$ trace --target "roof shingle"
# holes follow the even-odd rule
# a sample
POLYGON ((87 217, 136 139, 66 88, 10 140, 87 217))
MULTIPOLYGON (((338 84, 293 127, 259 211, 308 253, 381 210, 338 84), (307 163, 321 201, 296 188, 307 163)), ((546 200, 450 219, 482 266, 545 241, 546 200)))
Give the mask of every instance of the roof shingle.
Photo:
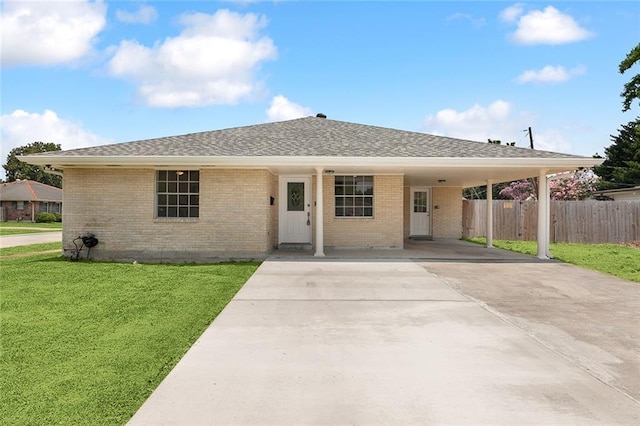
POLYGON ((316 117, 308 117, 292 120, 144 140, 71 150, 43 153, 49 156, 71 157, 78 156, 192 156, 237 157, 274 156, 333 157, 400 157, 463 158, 576 158, 577 156, 566 154, 478 142, 420 133, 346 122, 316 117))

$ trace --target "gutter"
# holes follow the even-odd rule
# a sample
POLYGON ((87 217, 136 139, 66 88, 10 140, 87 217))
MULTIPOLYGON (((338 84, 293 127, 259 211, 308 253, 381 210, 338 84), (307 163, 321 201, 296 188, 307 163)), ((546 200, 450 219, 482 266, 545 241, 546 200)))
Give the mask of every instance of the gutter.
POLYGON ((288 156, 268 156, 258 157, 228 156, 84 156, 16 156, 21 161, 42 166, 51 170, 69 167, 158 167, 181 166, 226 167, 252 167, 304 166, 308 167, 341 166, 349 167, 362 166, 411 167, 454 167, 467 168, 490 167, 533 167, 537 168, 554 167, 567 167, 571 168, 590 167, 601 164, 604 160, 590 157, 534 158, 484 158, 471 157, 467 158, 453 157, 345 157, 325 156, 321 157, 309 156, 302 157, 288 156))

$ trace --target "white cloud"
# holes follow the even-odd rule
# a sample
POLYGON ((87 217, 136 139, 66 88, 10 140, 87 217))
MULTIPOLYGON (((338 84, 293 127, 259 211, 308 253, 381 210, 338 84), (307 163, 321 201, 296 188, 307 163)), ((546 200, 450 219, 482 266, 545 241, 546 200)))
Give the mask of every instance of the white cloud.
POLYGON ((105 27, 107 6, 101 1, 91 2, 82 0, 64 1, 24 1, 11 0, 3 2, 0 17, 1 61, 4 66, 37 65, 53 65, 74 61, 90 53, 95 37, 105 27))
POLYGON ((535 149, 571 153, 572 145, 562 130, 547 128, 539 128, 536 124, 533 114, 522 111, 518 112, 511 103, 502 100, 498 100, 485 107, 477 104, 465 111, 458 112, 452 109, 445 109, 427 117, 424 123, 424 129, 427 133, 482 142, 487 142, 488 139, 497 139, 505 143, 516 142, 516 146, 529 147, 529 140, 525 131, 529 126, 533 126, 534 145, 535 149))
POLYGON ((476 17, 470 14, 460 13, 456 13, 446 18, 447 22, 456 21, 460 20, 469 22, 475 29, 480 28, 484 26, 486 22, 483 17, 476 17))
POLYGON ((80 124, 60 118, 54 111, 46 110, 42 113, 32 113, 16 109, 13 113, 0 116, 0 133, 2 137, 2 145, 0 153, 0 158, 4 163, 9 152, 14 148, 38 141, 49 143, 61 144, 62 149, 70 149, 98 145, 110 142, 106 139, 84 130, 80 124))
POLYGON ((522 3, 517 3, 508 7, 501 12, 500 17, 503 21, 510 23, 515 23, 520 15, 521 16, 524 10, 522 3))
POLYGON ((514 80, 520 84, 527 83, 559 83, 567 81, 572 77, 584 74, 586 71, 585 67, 579 66, 568 70, 561 66, 554 66, 548 65, 539 70, 529 70, 525 71, 514 80))
POLYGON ((267 111, 268 121, 272 122, 277 121, 281 121, 305 117, 312 115, 312 111, 311 109, 297 104, 290 101, 285 97, 281 95, 278 95, 273 98, 267 111))
POLYGON ((555 129, 547 129, 539 133, 534 133, 534 145, 535 149, 540 150, 558 152, 570 153, 572 149, 571 143, 563 133, 562 131, 555 129))
POLYGON ((511 135, 518 126, 511 117, 512 105, 508 102, 501 100, 497 100, 486 107, 476 104, 466 111, 458 112, 452 109, 444 109, 439 111, 434 115, 428 116, 425 121, 425 129, 428 133, 444 135, 451 137, 481 141, 487 141, 487 139, 501 139, 505 142, 506 135, 511 135))
POLYGON ((570 15, 562 13, 552 6, 548 6, 542 10, 533 10, 523 15, 523 7, 518 4, 505 9, 500 15, 502 20, 511 23, 517 23, 516 31, 510 35, 516 43, 533 45, 534 44, 549 44, 554 45, 575 42, 590 38, 593 34, 579 25, 570 15))
POLYGON ((149 106, 163 107, 200 106, 214 104, 235 104, 241 100, 254 97, 261 93, 262 85, 254 76, 260 64, 277 56, 277 49, 269 37, 260 37, 259 32, 268 24, 265 17, 249 13, 245 15, 221 9, 214 14, 190 13, 182 15, 179 22, 185 27, 177 37, 169 37, 149 48, 134 40, 124 41, 120 43, 108 65, 111 75, 128 79, 139 84, 138 94, 149 106))
POLYGON ((157 18, 158 14, 155 8, 151 6, 146 5, 142 5, 138 10, 134 12, 130 12, 123 10, 116 10, 116 17, 119 21, 127 23, 135 23, 148 24, 152 22, 157 18))

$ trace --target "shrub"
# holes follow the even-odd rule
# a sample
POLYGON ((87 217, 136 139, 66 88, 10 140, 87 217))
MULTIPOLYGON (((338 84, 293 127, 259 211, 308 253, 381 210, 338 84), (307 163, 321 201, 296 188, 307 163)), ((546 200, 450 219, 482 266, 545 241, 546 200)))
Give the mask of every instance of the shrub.
POLYGON ((55 218, 55 222, 62 222, 62 215, 58 213, 54 213, 55 218))
POLYGON ((37 215, 35 221, 38 223, 49 223, 54 222, 56 218, 54 214, 50 213, 42 212, 37 215))

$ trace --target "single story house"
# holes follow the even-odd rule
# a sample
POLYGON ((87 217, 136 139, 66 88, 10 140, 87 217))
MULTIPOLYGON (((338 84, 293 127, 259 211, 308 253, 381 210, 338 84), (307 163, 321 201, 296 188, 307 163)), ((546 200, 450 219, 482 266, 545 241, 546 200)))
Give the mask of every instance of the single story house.
POLYGON ((40 213, 44 212, 53 213, 61 213, 62 209, 63 191, 59 188, 55 187, 31 180, 19 180, 0 184, 0 221, 35 221, 36 216, 40 213))
MULTIPOLYGON (((323 256, 325 247, 340 248, 402 249, 405 239, 413 237, 460 238, 462 234, 462 188, 538 176, 544 182, 547 175, 599 164, 602 160, 565 154, 477 142, 327 119, 322 113, 315 116, 286 121, 26 156, 20 160, 62 172, 64 177, 64 221, 63 240, 66 251, 72 249, 72 239, 86 233, 94 233, 100 243, 90 252, 95 259, 159 261, 209 261, 224 258, 260 258, 286 245, 307 246, 315 256, 323 256)), ((547 256, 548 207, 542 202, 539 216, 542 232, 538 257, 547 256)), ((548 200, 548 185, 541 185, 542 199, 548 200)), ((488 246, 493 240, 489 231, 488 246)))
POLYGON ((593 195, 602 195, 610 198, 616 201, 640 201, 640 186, 635 186, 633 187, 616 189, 596 191, 593 195))

